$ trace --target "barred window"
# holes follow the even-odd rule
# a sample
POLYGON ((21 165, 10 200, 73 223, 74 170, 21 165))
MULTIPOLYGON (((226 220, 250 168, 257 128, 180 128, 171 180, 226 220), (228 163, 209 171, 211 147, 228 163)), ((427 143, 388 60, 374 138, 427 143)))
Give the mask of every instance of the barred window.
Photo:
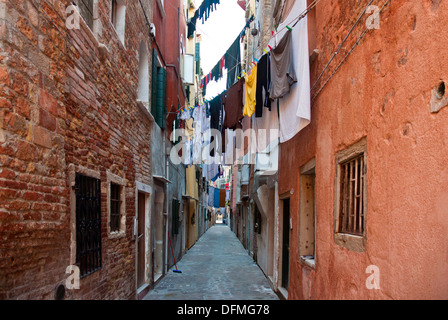
POLYGON ((362 236, 364 231, 364 208, 363 203, 364 169, 364 155, 359 156, 342 164, 341 163, 340 188, 340 199, 339 232, 362 236))
POLYGON ((113 232, 119 232, 120 230, 121 208, 121 186, 117 184, 113 183, 111 183, 110 190, 110 231, 113 232))
POLYGON ((335 202, 335 242, 340 245, 354 251, 361 252, 365 251, 366 239, 366 224, 367 202, 367 183, 366 179, 367 167, 367 139, 364 138, 342 151, 338 152, 336 163, 335 202))
POLYGON ((80 276, 84 277, 100 269, 102 265, 101 242, 101 197, 100 180, 77 173, 75 180, 76 210, 76 264, 80 269, 80 276))

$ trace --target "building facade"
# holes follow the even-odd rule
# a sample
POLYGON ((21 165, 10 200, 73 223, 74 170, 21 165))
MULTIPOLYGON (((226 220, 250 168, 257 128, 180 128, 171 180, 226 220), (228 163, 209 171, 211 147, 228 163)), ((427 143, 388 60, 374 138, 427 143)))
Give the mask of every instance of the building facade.
POLYGON ((0 271, 0 299, 140 299, 174 264, 168 243, 173 242, 176 260, 183 256, 185 236, 177 226, 182 219, 182 197, 185 193, 185 167, 172 164, 168 157, 177 110, 185 105, 186 96, 180 58, 186 49, 186 15, 183 1, 171 2, 163 1, 85 0, 48 2, 30 1, 5 1, 0 4, 1 68, 0 148, 1 166, 0 228, 2 236, 0 271))
POLYGON ((144 255, 150 243, 137 244, 138 214, 149 215, 145 202, 152 195, 150 135, 151 121, 142 91, 149 91, 150 77, 141 77, 142 65, 148 65, 147 56, 140 54, 151 47, 151 40, 145 14, 151 17, 152 9, 150 2, 141 4, 121 1, 87 1, 81 2, 58 1, 53 4, 28 1, 21 3, 7 1, 1 3, 2 87, 1 145, 2 227, 1 297, 7 299, 62 299, 135 299, 138 283, 146 278, 144 255))
POLYGON ((330 6, 318 5, 308 15, 309 39, 309 53, 318 52, 318 56, 311 65, 311 84, 317 83, 312 92, 312 120, 310 125, 281 147, 279 178, 279 194, 294 191, 289 198, 292 227, 290 234, 290 282, 288 299, 435 299, 446 298, 448 285, 443 275, 448 267, 443 252, 447 221, 443 204, 446 198, 445 147, 441 142, 448 131, 442 129, 447 116, 445 86, 446 70, 439 62, 448 52, 434 37, 441 29, 447 13, 447 4, 439 2, 373 1, 374 7, 366 8, 368 3, 351 1, 330 6), (333 54, 338 51, 341 55, 328 67, 321 79, 319 77, 333 54), (342 46, 338 46, 354 24, 353 31, 342 46), (294 158, 282 155, 285 148, 294 158), (365 9, 361 22, 355 25, 358 18, 365 9), (424 72, 421 66, 426 66, 431 72, 424 72), (380 15, 375 21, 376 11, 380 15))
MULTIPOLYGON (((301 25, 305 41, 300 45, 307 50, 306 59, 302 59, 302 66, 309 71, 311 113, 307 124, 279 144, 278 172, 264 180, 257 179, 257 162, 249 174, 254 177, 251 198, 255 201, 254 213, 268 211, 268 219, 261 214, 261 233, 258 237, 254 258, 271 281, 272 285, 285 299, 446 299, 448 286, 444 276, 447 266, 444 256, 447 217, 445 213, 446 185, 446 150, 443 140, 447 132, 443 129, 446 118, 446 70, 440 62, 448 53, 436 36, 442 30, 447 11, 446 4, 439 1, 424 1, 417 4, 406 1, 357 1, 327 2, 279 0, 254 3, 246 1, 247 9, 256 14, 249 37, 246 67, 251 63, 250 46, 265 49, 273 34, 287 26, 295 30, 301 25), (259 197, 260 193, 272 192, 271 196, 259 197), (265 8, 260 15, 256 8, 265 8)), ((238 211, 243 184, 238 173, 234 175, 235 184, 233 210, 238 211)), ((238 223, 238 218, 252 223, 250 218, 240 218, 236 212, 234 231, 247 245, 245 223, 238 223)), ((261 51, 254 57, 259 59, 261 51)))

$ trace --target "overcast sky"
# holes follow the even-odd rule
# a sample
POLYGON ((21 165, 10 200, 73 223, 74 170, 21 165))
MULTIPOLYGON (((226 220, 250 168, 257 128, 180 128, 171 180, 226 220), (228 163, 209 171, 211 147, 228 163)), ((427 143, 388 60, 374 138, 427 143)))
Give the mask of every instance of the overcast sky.
MULTIPOLYGON (((221 0, 217 7, 217 9, 210 13, 208 20, 203 24, 201 19, 198 19, 196 31, 202 35, 201 50, 201 66, 205 74, 208 74, 211 70, 227 51, 241 31, 245 24, 245 11, 237 4, 237 0, 221 0)), ((225 90, 226 75, 217 83, 211 81, 207 87, 207 92, 206 99, 210 99, 225 90)), ((197 4, 198 8, 203 1, 198 0, 197 4)))

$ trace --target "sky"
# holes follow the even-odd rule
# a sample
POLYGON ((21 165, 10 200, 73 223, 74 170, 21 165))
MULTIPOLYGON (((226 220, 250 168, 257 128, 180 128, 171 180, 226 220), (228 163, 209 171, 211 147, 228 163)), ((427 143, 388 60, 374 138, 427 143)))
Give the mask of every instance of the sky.
MULTIPOLYGON (((245 24, 245 11, 237 4, 237 0, 220 0, 220 4, 217 5, 217 9, 212 12, 206 22, 202 25, 202 20, 198 18, 196 32, 201 35, 202 39, 201 46, 201 64, 204 74, 208 74, 225 53, 232 44, 243 28, 245 24)), ((205 98, 208 99, 214 97, 226 89, 226 72, 223 78, 217 82, 212 81, 208 84, 205 98)), ((197 4, 198 8, 203 1, 198 0, 197 4)))

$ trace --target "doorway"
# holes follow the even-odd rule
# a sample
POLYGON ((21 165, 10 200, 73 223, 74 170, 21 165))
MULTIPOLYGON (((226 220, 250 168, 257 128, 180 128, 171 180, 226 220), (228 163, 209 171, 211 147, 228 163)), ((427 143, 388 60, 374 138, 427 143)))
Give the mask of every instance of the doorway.
POLYGON ((137 288, 142 287, 145 283, 145 247, 146 239, 145 235, 146 209, 146 196, 143 192, 138 192, 138 217, 137 248, 137 288))
POLYGON ((154 206, 152 212, 152 269, 152 273, 153 283, 155 283, 162 277, 164 273, 165 241, 165 217, 164 213, 165 197, 164 187, 155 184, 154 189, 154 206))
POLYGON ((282 233, 282 269, 281 286, 287 290, 289 286, 289 266, 290 238, 290 199, 283 199, 283 210, 282 233))

